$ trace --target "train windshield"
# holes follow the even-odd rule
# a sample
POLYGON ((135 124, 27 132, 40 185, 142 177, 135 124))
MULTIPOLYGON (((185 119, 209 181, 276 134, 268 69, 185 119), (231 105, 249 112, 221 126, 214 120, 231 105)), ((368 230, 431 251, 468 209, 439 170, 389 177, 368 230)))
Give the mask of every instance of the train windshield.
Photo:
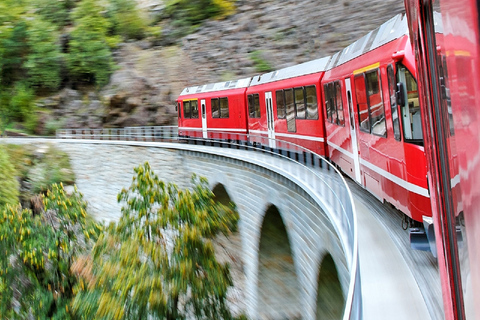
POLYGON ((397 103, 400 108, 401 116, 403 127, 403 133, 405 142, 417 144, 423 146, 423 136, 421 114, 419 102, 419 96, 417 83, 411 72, 402 64, 397 64, 397 103))

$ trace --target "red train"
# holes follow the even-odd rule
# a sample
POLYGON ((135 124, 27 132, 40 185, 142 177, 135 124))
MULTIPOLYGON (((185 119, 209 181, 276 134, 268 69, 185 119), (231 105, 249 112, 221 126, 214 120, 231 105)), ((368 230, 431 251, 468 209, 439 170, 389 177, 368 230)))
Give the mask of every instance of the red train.
POLYGON ((276 139, 287 141, 306 148, 329 159, 378 198, 390 202, 414 221, 422 221, 424 216, 432 216, 427 178, 427 165, 424 150, 422 123, 416 79, 417 75, 414 56, 409 38, 407 21, 403 15, 397 15, 359 40, 334 55, 250 78, 187 88, 179 96, 177 101, 179 136, 215 138, 215 133, 219 131, 235 134, 248 134, 249 143, 268 142, 270 148, 276 149, 276 139))
POLYGON ((480 319, 480 252, 478 248, 480 236, 480 79, 478 75, 480 68, 480 2, 476 0, 460 0, 456 1, 438 0, 405 0, 412 44, 416 49, 419 93, 424 129, 429 181, 439 269, 441 278, 445 316, 446 320, 480 319), (442 26, 442 32, 435 32, 435 26, 442 26))

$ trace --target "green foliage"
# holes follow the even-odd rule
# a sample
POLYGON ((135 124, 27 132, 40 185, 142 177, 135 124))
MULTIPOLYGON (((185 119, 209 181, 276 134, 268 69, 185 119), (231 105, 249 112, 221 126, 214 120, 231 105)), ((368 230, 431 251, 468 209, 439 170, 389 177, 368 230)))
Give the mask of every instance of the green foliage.
POLYGON ((262 73, 265 72, 269 72, 273 70, 273 69, 270 63, 266 60, 264 58, 261 51, 257 50, 250 53, 250 58, 254 63, 255 70, 262 73))
POLYGON ((30 5, 36 9, 36 13, 40 15, 43 20, 47 21, 56 26, 57 29, 66 25, 70 18, 68 9, 73 5, 72 0, 31 0, 30 5))
POLYGON ((148 19, 142 16, 142 14, 138 8, 135 0, 110 0, 110 5, 109 12, 113 26, 114 33, 122 36, 127 39, 142 39, 146 34, 148 30, 148 19))
POLYGON ((172 25, 177 29, 178 36, 180 36, 193 31, 193 27, 198 25, 205 20, 212 18, 216 18, 220 19, 232 14, 235 9, 234 1, 230 0, 168 0, 166 3, 166 7, 165 12, 168 18, 172 19, 173 21, 172 25))
POLYGON ((13 205, 18 203, 19 185, 15 175, 15 171, 14 166, 10 163, 9 158, 6 151, 2 145, 0 145, 0 202, 0 209, 7 204, 13 205))
POLYGON ((46 149, 43 149, 43 153, 38 152, 38 147, 31 145, 6 145, 6 152, 9 156, 14 167, 15 175, 24 185, 20 200, 25 201, 30 200, 36 193, 44 193, 51 188, 52 184, 66 183, 70 184, 73 183, 75 177, 69 161, 69 158, 67 154, 51 146, 46 149))
POLYGON ((54 25, 36 17, 28 21, 29 25, 27 39, 30 49, 25 65, 28 76, 28 81, 34 86, 38 88, 46 88, 52 90, 58 89, 60 84, 60 65, 62 58, 60 46, 58 43, 58 35, 54 25))
POLYGON ((70 74, 73 79, 79 82, 84 83, 96 84, 102 86, 107 83, 114 66, 112 57, 109 46, 112 42, 111 38, 107 37, 107 32, 110 28, 110 24, 107 18, 101 14, 105 9, 95 0, 82 0, 74 10, 72 14, 75 27, 70 35, 71 39, 69 45, 69 54, 67 59, 67 63, 70 74))
POLYGON ((27 33, 27 24, 23 21, 13 21, 4 24, 2 30, 10 29, 6 33, 0 40, 0 47, 2 47, 2 56, 0 57, 1 69, 1 73, 0 77, 2 81, 1 84, 4 86, 9 86, 23 78, 25 72, 23 66, 28 49, 28 46, 26 41, 27 33))
POLYGON ((51 190, 43 197, 44 213, 40 215, 33 215, 31 211, 16 207, 8 206, 0 212, 0 318, 66 319, 70 318, 68 306, 74 294, 73 289, 77 280, 70 270, 73 262, 83 248, 79 241, 85 241, 90 238, 94 239, 101 230, 101 226, 87 221, 86 205, 81 194, 76 191, 70 196, 66 195, 62 185, 53 185, 51 190))
POLYGON ((11 98, 10 103, 10 113, 13 119, 18 121, 22 121, 25 123, 25 127, 29 132, 33 132, 36 126, 37 122, 37 116, 35 112, 35 106, 34 101, 35 97, 34 92, 28 85, 22 82, 18 82, 13 89, 11 98))
POLYGON ((185 319, 187 314, 192 314, 198 319, 231 319, 232 317, 226 305, 226 291, 232 284, 228 265, 219 263, 216 259, 211 241, 220 232, 227 234, 235 229, 238 216, 233 206, 225 206, 214 201, 214 194, 209 190, 206 179, 192 177, 193 189, 181 190, 173 184, 167 184, 160 180, 147 163, 135 169, 136 174, 129 189, 121 192, 118 197, 119 202, 125 203, 120 220, 117 225, 112 224, 106 233, 101 235, 94 247, 92 256, 79 261, 79 265, 75 267, 81 277, 73 307, 76 314, 88 319, 185 319))

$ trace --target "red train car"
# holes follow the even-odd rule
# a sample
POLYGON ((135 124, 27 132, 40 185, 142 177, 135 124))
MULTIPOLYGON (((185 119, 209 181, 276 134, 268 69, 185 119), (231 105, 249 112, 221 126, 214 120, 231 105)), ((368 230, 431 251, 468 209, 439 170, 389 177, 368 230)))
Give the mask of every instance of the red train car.
POLYGON ((321 105, 321 93, 320 82, 330 57, 319 59, 254 77, 247 91, 248 111, 248 129, 251 141, 260 143, 268 141, 269 147, 275 149, 281 147, 276 145, 276 139, 286 141, 306 148, 322 156, 326 156, 326 142, 324 136, 324 120, 321 105))
POLYGON ((234 140, 245 140, 247 132, 247 118, 245 104, 245 92, 252 78, 246 78, 238 80, 216 83, 185 88, 177 99, 178 123, 179 136, 182 137, 215 139, 220 137, 220 133, 225 139, 225 133, 229 133, 229 139, 234 140))
POLYGON ((419 90, 423 115, 426 151, 429 168, 429 175, 438 259, 442 287, 445 316, 446 320, 480 319, 480 252, 479 248, 480 230, 480 81, 478 74, 480 67, 480 32, 479 28, 480 6, 478 0, 460 0, 456 1, 436 0, 405 0, 411 37, 416 50, 418 69, 419 90), (435 26, 442 25, 443 33, 435 32, 435 26))
POLYGON ((355 180, 380 199, 388 201, 415 221, 422 221, 424 216, 431 216, 430 200, 427 179, 427 166, 424 152, 422 126, 414 57, 409 40, 406 17, 399 14, 332 57, 321 83, 323 89, 326 137, 328 144, 328 157, 355 180))

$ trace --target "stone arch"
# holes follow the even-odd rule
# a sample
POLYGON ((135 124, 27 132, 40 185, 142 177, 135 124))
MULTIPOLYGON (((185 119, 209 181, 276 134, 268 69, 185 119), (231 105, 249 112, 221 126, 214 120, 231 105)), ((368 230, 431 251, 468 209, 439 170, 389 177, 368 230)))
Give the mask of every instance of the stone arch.
POLYGON ((316 319, 327 319, 331 320, 342 319, 345 305, 345 300, 340 279, 339 278, 337 267, 331 255, 328 252, 324 257, 321 263, 318 277, 316 319))
MULTIPOLYGON (((229 298, 231 304, 232 310, 234 314, 244 312, 246 308, 246 299, 244 291, 245 283, 244 265, 241 236, 240 231, 235 231, 227 237, 225 235, 221 234, 217 236, 214 243, 217 259, 222 262, 228 262, 230 266, 230 273, 236 290, 230 291, 229 298)), ((233 202, 223 183, 217 183, 213 188, 214 200, 222 204, 227 205, 233 202)))
POLYGON ((219 183, 217 183, 212 190, 213 194, 215 195, 214 199, 222 204, 227 205, 231 202, 232 202, 231 198, 223 184, 219 183))
POLYGON ((259 318, 278 319, 300 319, 302 313, 300 288, 292 254, 290 242, 285 225, 279 211, 276 206, 270 205, 267 210, 262 224, 258 256, 259 256, 258 275, 258 303, 257 307, 259 318))

